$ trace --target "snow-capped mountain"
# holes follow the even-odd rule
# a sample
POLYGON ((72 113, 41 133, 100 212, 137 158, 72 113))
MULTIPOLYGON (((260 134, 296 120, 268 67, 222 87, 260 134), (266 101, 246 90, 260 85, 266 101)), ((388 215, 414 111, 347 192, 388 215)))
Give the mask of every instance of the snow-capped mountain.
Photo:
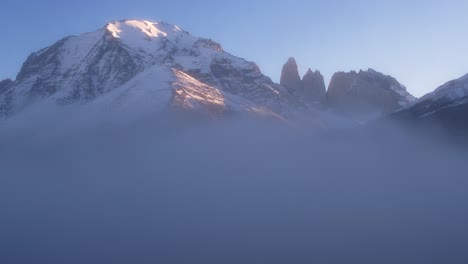
POLYGON ((348 73, 342 72, 335 73, 331 80, 327 93, 327 99, 330 107, 349 116, 366 119, 372 116, 377 116, 390 113, 406 106, 415 100, 413 96, 407 92, 406 87, 401 84, 394 78, 371 69, 357 72, 353 71, 348 73))
POLYGON ((19 112, 37 102, 46 101, 61 105, 77 104, 85 106, 99 104, 105 107, 116 107, 116 109, 138 108, 147 112, 155 112, 168 109, 177 109, 204 112, 212 116, 241 112, 257 115, 276 116, 285 113, 294 99, 287 90, 274 83, 262 73, 256 64, 234 56, 224 51, 221 45, 209 39, 194 37, 177 26, 160 22, 132 20, 114 21, 95 32, 64 38, 53 45, 30 55, 24 64, 15 81, 6 81, 0 85, 0 117, 6 117, 19 112))
POLYGON ((450 81, 436 89, 435 91, 424 96, 406 108, 393 114, 391 117, 399 120, 420 121, 427 121, 436 122, 448 128, 463 129, 468 128, 467 115, 468 117, 468 74, 456 80, 450 81))

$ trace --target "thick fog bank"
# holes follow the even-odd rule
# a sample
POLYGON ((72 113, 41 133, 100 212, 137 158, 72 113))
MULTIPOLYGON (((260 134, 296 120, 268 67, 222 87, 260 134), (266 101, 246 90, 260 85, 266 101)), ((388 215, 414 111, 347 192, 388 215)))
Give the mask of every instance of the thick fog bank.
POLYGON ((56 127, 27 132, 3 130, 0 139, 0 263, 453 263, 468 263, 468 231, 468 151, 463 147, 394 126, 365 129, 321 131, 294 125, 237 121, 196 127, 137 124, 131 126, 108 126, 98 129, 57 131, 56 127))

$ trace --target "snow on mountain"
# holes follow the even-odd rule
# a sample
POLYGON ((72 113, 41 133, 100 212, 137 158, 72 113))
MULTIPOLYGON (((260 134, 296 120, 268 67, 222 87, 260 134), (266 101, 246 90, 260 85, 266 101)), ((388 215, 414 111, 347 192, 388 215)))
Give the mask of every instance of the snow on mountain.
POLYGON ((421 98, 418 102, 429 100, 435 101, 443 99, 452 100, 454 101, 461 98, 468 96, 468 74, 456 80, 450 81, 443 85, 439 87, 433 92, 426 95, 421 98))
POLYGON ((468 102, 468 74, 460 78, 447 82, 447 83, 439 87, 434 91, 422 97, 404 109, 394 114, 395 117, 414 118, 430 118, 443 115, 447 119, 452 119, 452 116, 462 116, 462 122, 465 123, 463 118, 466 118, 468 102))
POLYGON ((193 37, 187 32, 184 31, 177 26, 168 24, 161 22, 155 23, 148 21, 129 20, 125 21, 119 21, 107 24, 106 28, 112 35, 115 39, 120 39, 122 43, 132 51, 144 54, 155 54, 162 50, 167 43, 173 44, 179 47, 191 47, 197 40, 197 38, 193 37))
POLYGON ((0 116, 6 117, 19 112, 38 101, 47 99, 61 105, 79 104, 86 105, 109 102, 112 107, 131 107, 135 106, 141 110, 155 111, 174 107, 178 102, 181 109, 203 109, 217 114, 238 111, 271 116, 286 113, 295 100, 286 89, 272 82, 270 78, 263 75, 257 65, 225 52, 219 44, 209 39, 197 38, 177 26, 160 22, 132 20, 114 21, 94 32, 64 38, 53 45, 30 55, 24 64, 16 79, 0 96, 0 116))
POLYGON ((248 115, 276 118, 281 117, 266 109, 260 107, 249 101, 237 96, 225 93, 220 90, 205 84, 185 73, 176 69, 172 69, 162 66, 156 65, 147 69, 128 82, 121 86, 93 101, 90 105, 105 112, 106 110, 117 111, 120 117, 124 116, 126 120, 130 120, 145 116, 155 116, 169 109, 200 115, 215 119, 220 118, 230 113, 244 113, 248 115))
POLYGON ((122 85, 103 95, 88 104, 103 112, 109 111, 112 112, 117 112, 119 117, 123 117, 123 119, 134 118, 147 115, 154 115, 164 110, 170 102, 172 95, 172 84, 175 79, 170 68, 155 65, 138 74, 129 81, 122 85))

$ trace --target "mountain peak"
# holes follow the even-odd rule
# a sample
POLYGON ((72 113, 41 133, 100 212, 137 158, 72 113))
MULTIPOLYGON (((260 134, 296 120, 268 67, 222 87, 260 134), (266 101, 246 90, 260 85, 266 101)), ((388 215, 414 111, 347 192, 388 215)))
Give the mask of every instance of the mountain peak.
POLYGON ((310 67, 307 72, 302 79, 299 74, 298 67, 295 58, 290 57, 283 67, 281 76, 281 80, 280 84, 289 89, 295 91, 296 94, 303 98, 306 102, 315 104, 318 103, 322 104, 326 102, 326 89, 324 79, 320 72, 316 71, 314 72, 310 67))
POLYGON ((309 68, 305 75, 304 75, 303 79, 305 79, 311 76, 320 76, 322 75, 320 71, 318 70, 313 71, 313 70, 309 68))
POLYGON ((155 22, 144 20, 122 20, 108 23, 105 27, 105 29, 113 38, 118 39, 126 46, 132 49, 152 54, 161 48, 165 46, 164 42, 169 41, 180 46, 188 47, 193 45, 197 39, 179 27, 179 26, 162 22, 155 22))
POLYGON ((286 64, 291 65, 296 65, 297 68, 297 63, 294 57, 290 57, 286 63, 286 64))
POLYGON ((317 70, 313 71, 309 68, 307 72, 304 76, 302 80, 303 90, 303 94, 306 100, 312 102, 323 104, 327 103, 326 102, 326 88, 324 78, 322 74, 317 70))
POLYGON ((298 69, 298 66, 295 59, 292 57, 290 57, 283 67, 282 72, 280 83, 283 86, 289 89, 296 90, 301 90, 302 87, 301 80, 298 69))
POLYGON ((168 35, 180 32, 187 34, 189 34, 176 25, 169 24, 164 22, 155 22, 144 20, 135 20, 130 19, 124 20, 111 22, 106 25, 106 29, 111 33, 113 37, 118 38, 122 38, 121 34, 125 34, 129 31, 135 31, 141 34, 141 33, 145 35, 149 38, 167 37, 168 35))
POLYGON ((155 22, 144 20, 129 20, 112 21, 105 26, 105 30, 110 37, 117 40, 127 48, 144 56, 150 55, 153 56, 162 50, 169 51, 177 49, 178 50, 190 50, 195 47, 195 48, 202 47, 210 49, 216 52, 223 52, 221 45, 212 40, 195 37, 176 25, 163 22, 155 22))

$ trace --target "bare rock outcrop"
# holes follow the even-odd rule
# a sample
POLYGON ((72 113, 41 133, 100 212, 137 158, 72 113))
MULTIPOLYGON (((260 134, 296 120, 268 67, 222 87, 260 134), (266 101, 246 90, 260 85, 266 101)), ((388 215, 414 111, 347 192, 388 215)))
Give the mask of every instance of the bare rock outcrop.
POLYGON ((322 74, 317 70, 315 72, 309 69, 305 75, 302 80, 303 92, 304 97, 306 101, 324 104, 326 104, 327 96, 326 88, 324 78, 322 74))
POLYGON ((370 117, 384 114, 388 114, 405 106, 415 100, 413 96, 407 92, 406 87, 399 83, 395 78, 383 74, 371 69, 358 72, 352 71, 347 73, 343 72, 339 72, 335 73, 331 80, 327 93, 327 99, 329 107, 347 116, 366 119, 370 117))
POLYGON ((298 66, 294 58, 290 58, 287 62, 283 67, 280 84, 288 89, 293 91, 299 96, 307 103, 320 104, 326 104, 326 89, 325 85, 324 78, 320 72, 318 71, 313 72, 310 68, 305 75, 301 80, 299 73, 298 66))
POLYGON ((299 73, 297 64, 295 59, 293 58, 289 58, 289 59, 283 67, 281 77, 280 84, 285 87, 289 89, 297 92, 301 92, 302 88, 302 82, 299 73))

